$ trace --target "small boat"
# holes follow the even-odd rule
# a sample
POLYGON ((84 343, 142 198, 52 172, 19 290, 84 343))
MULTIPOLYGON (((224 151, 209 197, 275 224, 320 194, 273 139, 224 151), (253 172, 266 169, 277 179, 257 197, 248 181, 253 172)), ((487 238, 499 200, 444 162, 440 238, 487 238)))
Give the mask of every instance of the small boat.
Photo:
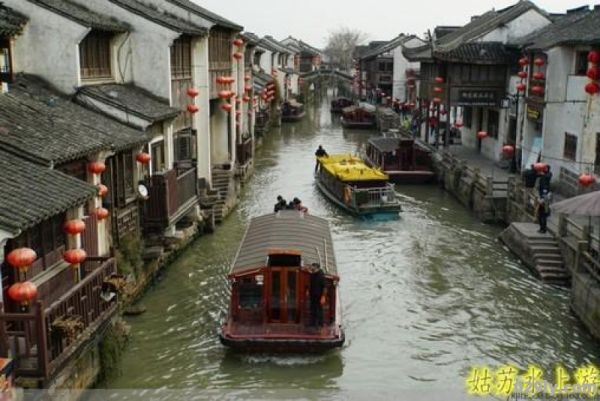
POLYGON ((361 103, 357 106, 352 106, 344 108, 342 111, 341 123, 344 128, 373 128, 376 124, 376 110, 374 106, 366 103, 361 103))
POLYGON ((354 101, 351 99, 343 97, 339 97, 331 101, 331 107, 330 109, 331 113, 340 113, 344 110, 343 109, 354 105, 354 101))
POLYGON ((422 184, 431 182, 436 178, 432 166, 431 153, 429 149, 409 137, 376 137, 369 139, 366 149, 365 161, 372 167, 378 168, 384 171, 389 177, 391 182, 398 184, 422 184))
POLYGON ((281 122, 296 122, 300 120, 304 117, 306 113, 304 109, 304 105, 294 100, 283 102, 282 107, 282 111, 281 122))
POLYGON ((316 183, 321 192, 334 203, 343 209, 356 216, 363 216, 379 214, 392 214, 397 215, 401 210, 401 206, 394 189, 394 185, 389 183, 389 177, 381 171, 370 167, 360 158, 346 154, 339 154, 320 157, 317 158, 320 166, 316 175, 316 183))
POLYGON ((223 344, 239 351, 277 353, 308 353, 321 352, 342 346, 345 339, 341 323, 341 313, 339 297, 339 281, 329 224, 327 220, 294 210, 283 210, 275 213, 253 218, 247 229, 228 277, 231 287, 231 297, 227 319, 220 332, 220 339, 223 344), (316 323, 314 313, 316 304, 320 309, 322 321, 316 323), (319 274, 314 272, 313 264, 319 264, 322 270, 319 274), (316 303, 310 304, 315 298, 313 291, 318 291, 316 303))

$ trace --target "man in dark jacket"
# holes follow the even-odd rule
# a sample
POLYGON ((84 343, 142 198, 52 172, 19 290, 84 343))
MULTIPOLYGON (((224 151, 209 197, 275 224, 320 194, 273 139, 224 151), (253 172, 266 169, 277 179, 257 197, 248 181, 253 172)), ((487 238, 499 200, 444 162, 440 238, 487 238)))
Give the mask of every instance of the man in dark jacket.
POLYGON ((309 290, 310 302, 310 326, 323 326, 323 310, 321 302, 321 298, 325 295, 326 281, 325 274, 318 263, 313 263, 310 278, 310 286, 309 290))
POLYGON ((316 159, 317 157, 315 168, 315 173, 318 171, 320 163, 319 162, 318 158, 323 157, 328 157, 328 154, 322 146, 323 145, 319 145, 318 148, 315 153, 316 159))

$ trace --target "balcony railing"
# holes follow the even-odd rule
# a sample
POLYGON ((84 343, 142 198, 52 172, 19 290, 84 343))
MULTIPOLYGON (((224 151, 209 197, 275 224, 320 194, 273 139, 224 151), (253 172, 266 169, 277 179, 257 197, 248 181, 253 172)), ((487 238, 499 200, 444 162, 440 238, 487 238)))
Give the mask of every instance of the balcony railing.
POLYGON ((192 168, 178 174, 177 170, 173 169, 161 174, 155 174, 147 180, 147 186, 149 190, 149 198, 146 202, 145 206, 144 223, 145 227, 150 228, 163 229, 174 223, 180 217, 188 211, 197 203, 196 178, 196 169, 192 168))
POLYGON ((16 375, 48 380, 87 340, 113 316, 117 308, 116 296, 106 297, 102 296, 105 281, 117 272, 115 258, 89 257, 83 265, 84 276, 80 282, 47 307, 41 301, 31 305, 30 310, 23 313, 0 313, 0 356, 6 357, 10 354, 15 360, 16 375))

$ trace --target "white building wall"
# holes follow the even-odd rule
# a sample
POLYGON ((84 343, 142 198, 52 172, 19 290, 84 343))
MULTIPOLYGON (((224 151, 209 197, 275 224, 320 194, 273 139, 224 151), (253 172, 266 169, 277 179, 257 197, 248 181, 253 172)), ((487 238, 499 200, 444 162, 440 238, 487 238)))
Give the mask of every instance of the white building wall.
POLYGON ((270 74, 271 74, 272 68, 273 67, 272 60, 272 52, 268 50, 266 50, 261 54, 260 59, 260 67, 265 73, 270 74))
POLYGON ((392 96, 398 99, 402 102, 406 101, 406 83, 407 79, 406 74, 406 69, 419 69, 420 63, 418 62, 411 62, 406 59, 402 53, 403 48, 407 47, 408 48, 419 46, 423 44, 424 42, 417 38, 415 38, 408 41, 404 44, 395 48, 392 52, 393 58, 393 91, 392 96))

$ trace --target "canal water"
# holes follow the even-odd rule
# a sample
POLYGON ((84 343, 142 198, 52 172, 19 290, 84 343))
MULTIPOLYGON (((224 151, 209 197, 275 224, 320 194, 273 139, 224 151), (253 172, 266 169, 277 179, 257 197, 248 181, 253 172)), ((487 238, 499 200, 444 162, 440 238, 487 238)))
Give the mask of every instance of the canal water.
POLYGON ((313 184, 314 152, 320 143, 331 153, 357 151, 367 140, 369 132, 343 130, 328 108, 328 98, 311 109, 303 122, 284 125, 267 136, 257 154, 255 175, 243 190, 239 206, 214 234, 200 238, 168 269, 163 277, 141 302, 148 308, 145 314, 129 319, 131 338, 120 368, 122 374, 106 383, 107 388, 134 389, 187 388, 238 391, 242 394, 249 389, 326 389, 336 394, 353 393, 371 394, 382 389, 391 392, 429 390, 437 393, 464 387, 464 378, 470 366, 510 364, 524 368, 533 363, 549 371, 558 362, 572 368, 586 362, 597 362, 600 355, 598 347, 570 311, 568 291, 540 284, 496 239, 502 229, 481 223, 450 196, 435 186, 399 187, 404 209, 399 220, 387 221, 360 220, 343 213, 320 195, 313 184), (341 280, 341 296, 347 343, 342 349, 319 356, 238 355, 228 351, 218 342, 217 331, 227 309, 228 291, 225 278, 249 218, 271 211, 278 193, 287 198, 298 196, 313 214, 327 218, 331 223, 341 280))

